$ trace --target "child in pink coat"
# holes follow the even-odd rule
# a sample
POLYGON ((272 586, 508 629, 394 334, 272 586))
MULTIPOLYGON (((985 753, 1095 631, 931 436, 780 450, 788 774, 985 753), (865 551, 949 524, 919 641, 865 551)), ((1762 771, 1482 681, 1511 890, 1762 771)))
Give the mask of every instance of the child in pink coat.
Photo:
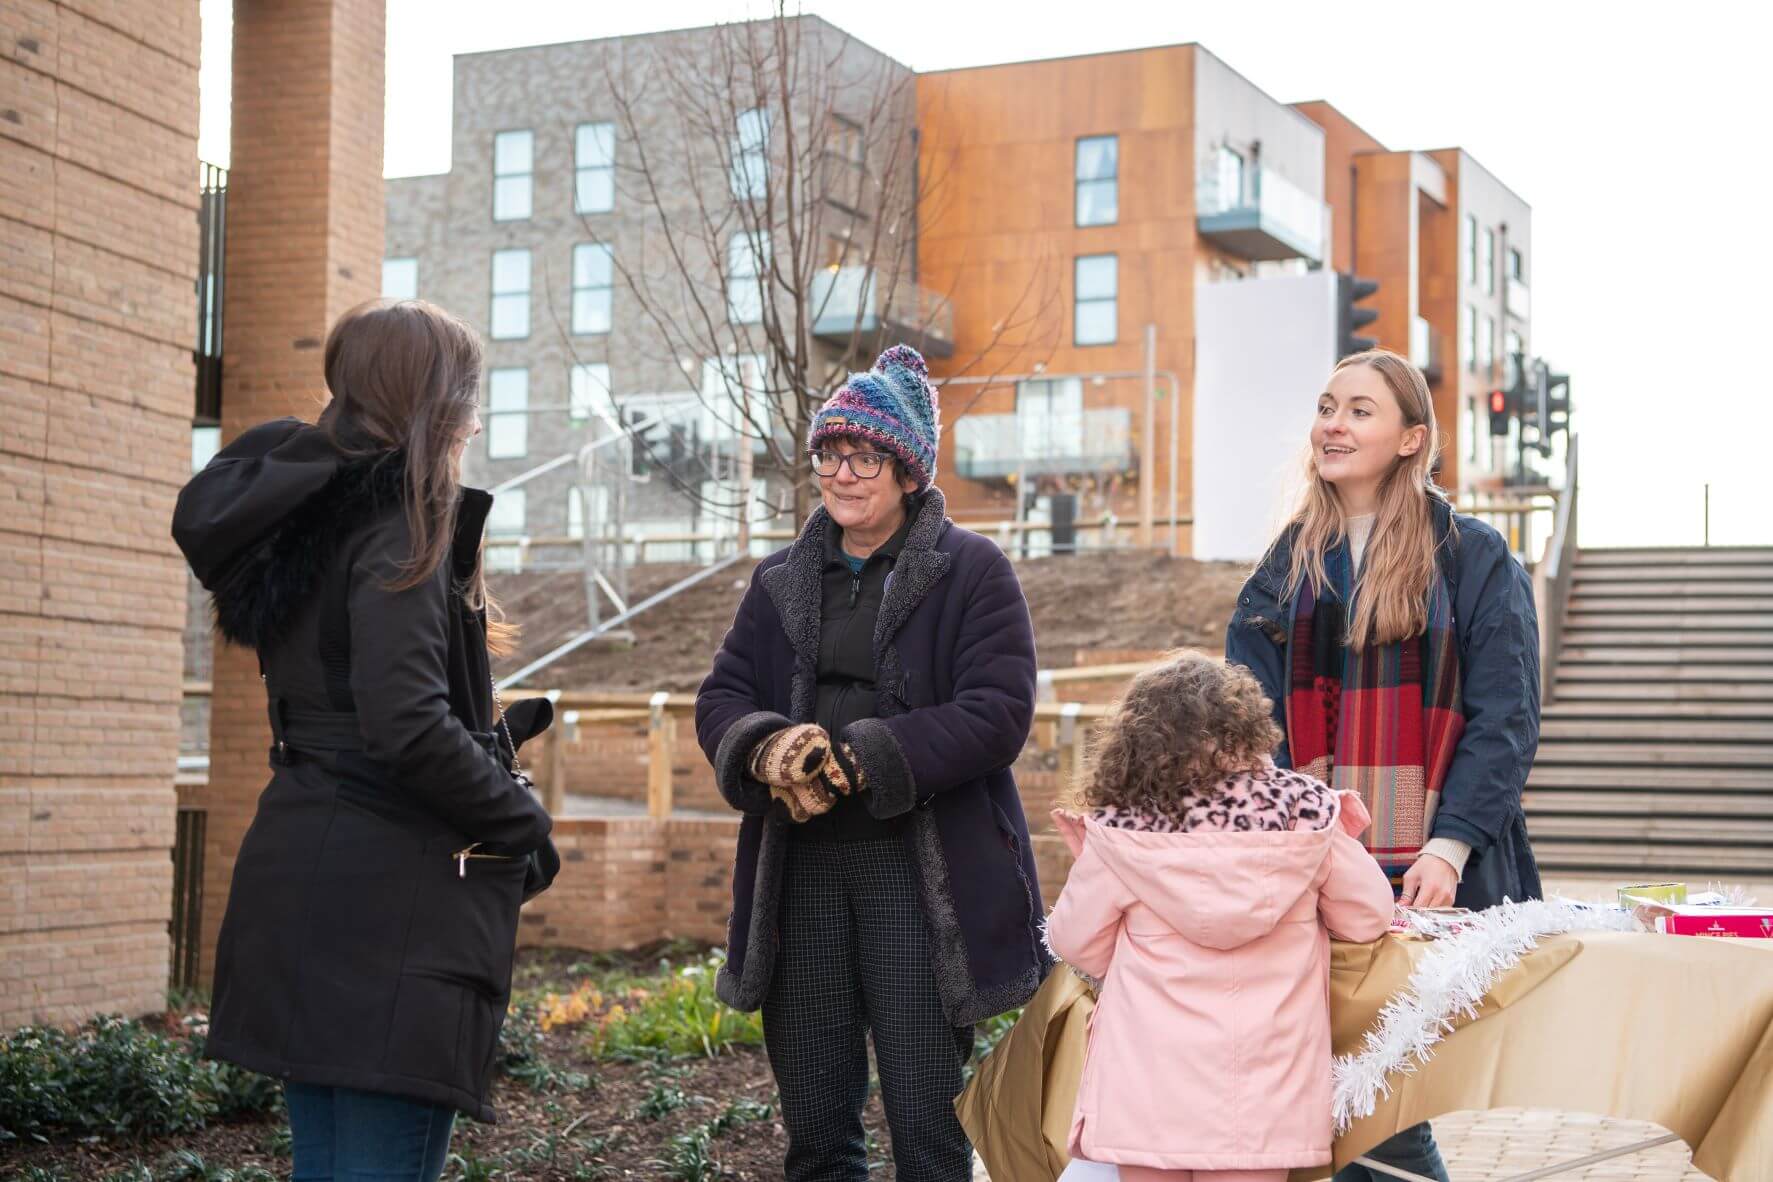
POLYGON ((1261 689, 1245 670, 1187 652, 1137 678, 1105 729, 1078 812, 1053 814, 1077 861, 1046 924, 1052 952, 1101 983, 1068 1144, 1073 1157, 1118 1164, 1122 1182, 1283 1182, 1290 1167, 1326 1164, 1331 1158, 1331 1051, 1328 1005, 1329 937, 1365 943, 1385 934, 1394 912, 1393 892, 1383 871, 1356 838, 1370 820, 1357 795, 1334 793, 1316 779, 1275 767, 1267 756, 1280 739, 1261 689))

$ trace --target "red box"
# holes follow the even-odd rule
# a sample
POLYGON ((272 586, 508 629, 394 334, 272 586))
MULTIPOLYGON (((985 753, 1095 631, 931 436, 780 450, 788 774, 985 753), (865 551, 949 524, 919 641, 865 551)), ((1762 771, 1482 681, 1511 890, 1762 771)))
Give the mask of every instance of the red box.
POLYGON ((1716 910, 1705 913, 1673 914, 1659 917, 1657 922, 1658 930, 1667 934, 1730 938, 1773 938, 1773 911, 1716 910))

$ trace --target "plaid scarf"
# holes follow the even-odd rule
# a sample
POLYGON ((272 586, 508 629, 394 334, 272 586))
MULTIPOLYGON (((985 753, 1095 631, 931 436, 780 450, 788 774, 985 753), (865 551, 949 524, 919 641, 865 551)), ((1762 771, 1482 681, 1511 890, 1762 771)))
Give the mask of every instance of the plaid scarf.
POLYGON ((1294 768, 1342 790, 1357 791, 1374 819, 1363 842, 1398 886, 1429 835, 1442 786, 1463 729, 1457 644, 1446 580, 1437 576, 1431 582, 1427 631, 1420 635, 1357 652, 1345 646, 1347 605, 1352 599, 1347 543, 1325 556, 1330 592, 1321 600, 1308 579, 1300 589, 1292 628, 1288 699, 1286 705, 1287 735, 1294 768))

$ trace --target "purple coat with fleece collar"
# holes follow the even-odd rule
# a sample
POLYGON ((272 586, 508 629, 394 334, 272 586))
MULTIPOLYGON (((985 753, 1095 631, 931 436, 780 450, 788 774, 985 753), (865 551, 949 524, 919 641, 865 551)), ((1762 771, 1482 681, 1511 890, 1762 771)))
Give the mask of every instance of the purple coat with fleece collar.
MULTIPOLYGON (((837 737, 851 745, 866 786, 866 806, 878 817, 909 816, 902 835, 913 861, 944 1009, 951 1024, 964 1026, 1019 1006, 1033 994, 1051 964, 1041 936, 1042 908, 1034 857, 1011 768, 1030 733, 1035 695, 1035 655, 1030 615, 1011 563, 993 542, 948 522, 940 491, 924 493, 887 588, 874 638, 877 689, 875 716, 853 723, 837 737)), ((748 757, 758 741, 783 726, 814 720, 827 514, 814 512, 794 545, 760 562, 696 701, 696 730, 724 798, 744 816, 736 855, 727 960, 716 981, 720 998, 740 1010, 757 1010, 767 994, 775 962, 778 912, 790 821, 765 787, 747 774, 748 757)))

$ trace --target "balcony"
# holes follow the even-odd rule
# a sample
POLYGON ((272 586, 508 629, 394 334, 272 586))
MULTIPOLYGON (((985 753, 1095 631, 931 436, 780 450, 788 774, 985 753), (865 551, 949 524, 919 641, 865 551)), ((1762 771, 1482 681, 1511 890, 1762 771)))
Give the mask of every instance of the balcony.
POLYGON ((1012 414, 966 415, 954 421, 954 468, 960 478, 979 481, 1000 481, 1012 476, 1026 478, 1112 471, 1131 471, 1137 464, 1131 409, 1112 407, 1041 416, 1012 414))
POLYGON ((1252 261, 1272 261, 1302 258, 1316 264, 1324 258, 1325 204, 1271 170, 1257 166, 1253 168, 1204 168, 1197 183, 1197 226, 1201 235, 1232 254, 1252 261))
POLYGON ((953 356, 953 308, 946 299, 906 281, 884 285, 878 281, 874 268, 866 266, 831 267, 814 275, 811 292, 812 335, 821 340, 849 349, 853 339, 857 353, 871 357, 881 345, 907 343, 933 359, 953 356))
POLYGON ((1508 314, 1522 320, 1530 320, 1530 292, 1526 283, 1518 277, 1511 276, 1506 280, 1505 297, 1505 307, 1508 314))
POLYGON ((1443 336, 1425 318, 1418 316, 1413 318, 1411 326, 1410 351, 1410 361, 1418 367, 1429 381, 1436 381, 1442 376, 1443 354, 1443 336))

